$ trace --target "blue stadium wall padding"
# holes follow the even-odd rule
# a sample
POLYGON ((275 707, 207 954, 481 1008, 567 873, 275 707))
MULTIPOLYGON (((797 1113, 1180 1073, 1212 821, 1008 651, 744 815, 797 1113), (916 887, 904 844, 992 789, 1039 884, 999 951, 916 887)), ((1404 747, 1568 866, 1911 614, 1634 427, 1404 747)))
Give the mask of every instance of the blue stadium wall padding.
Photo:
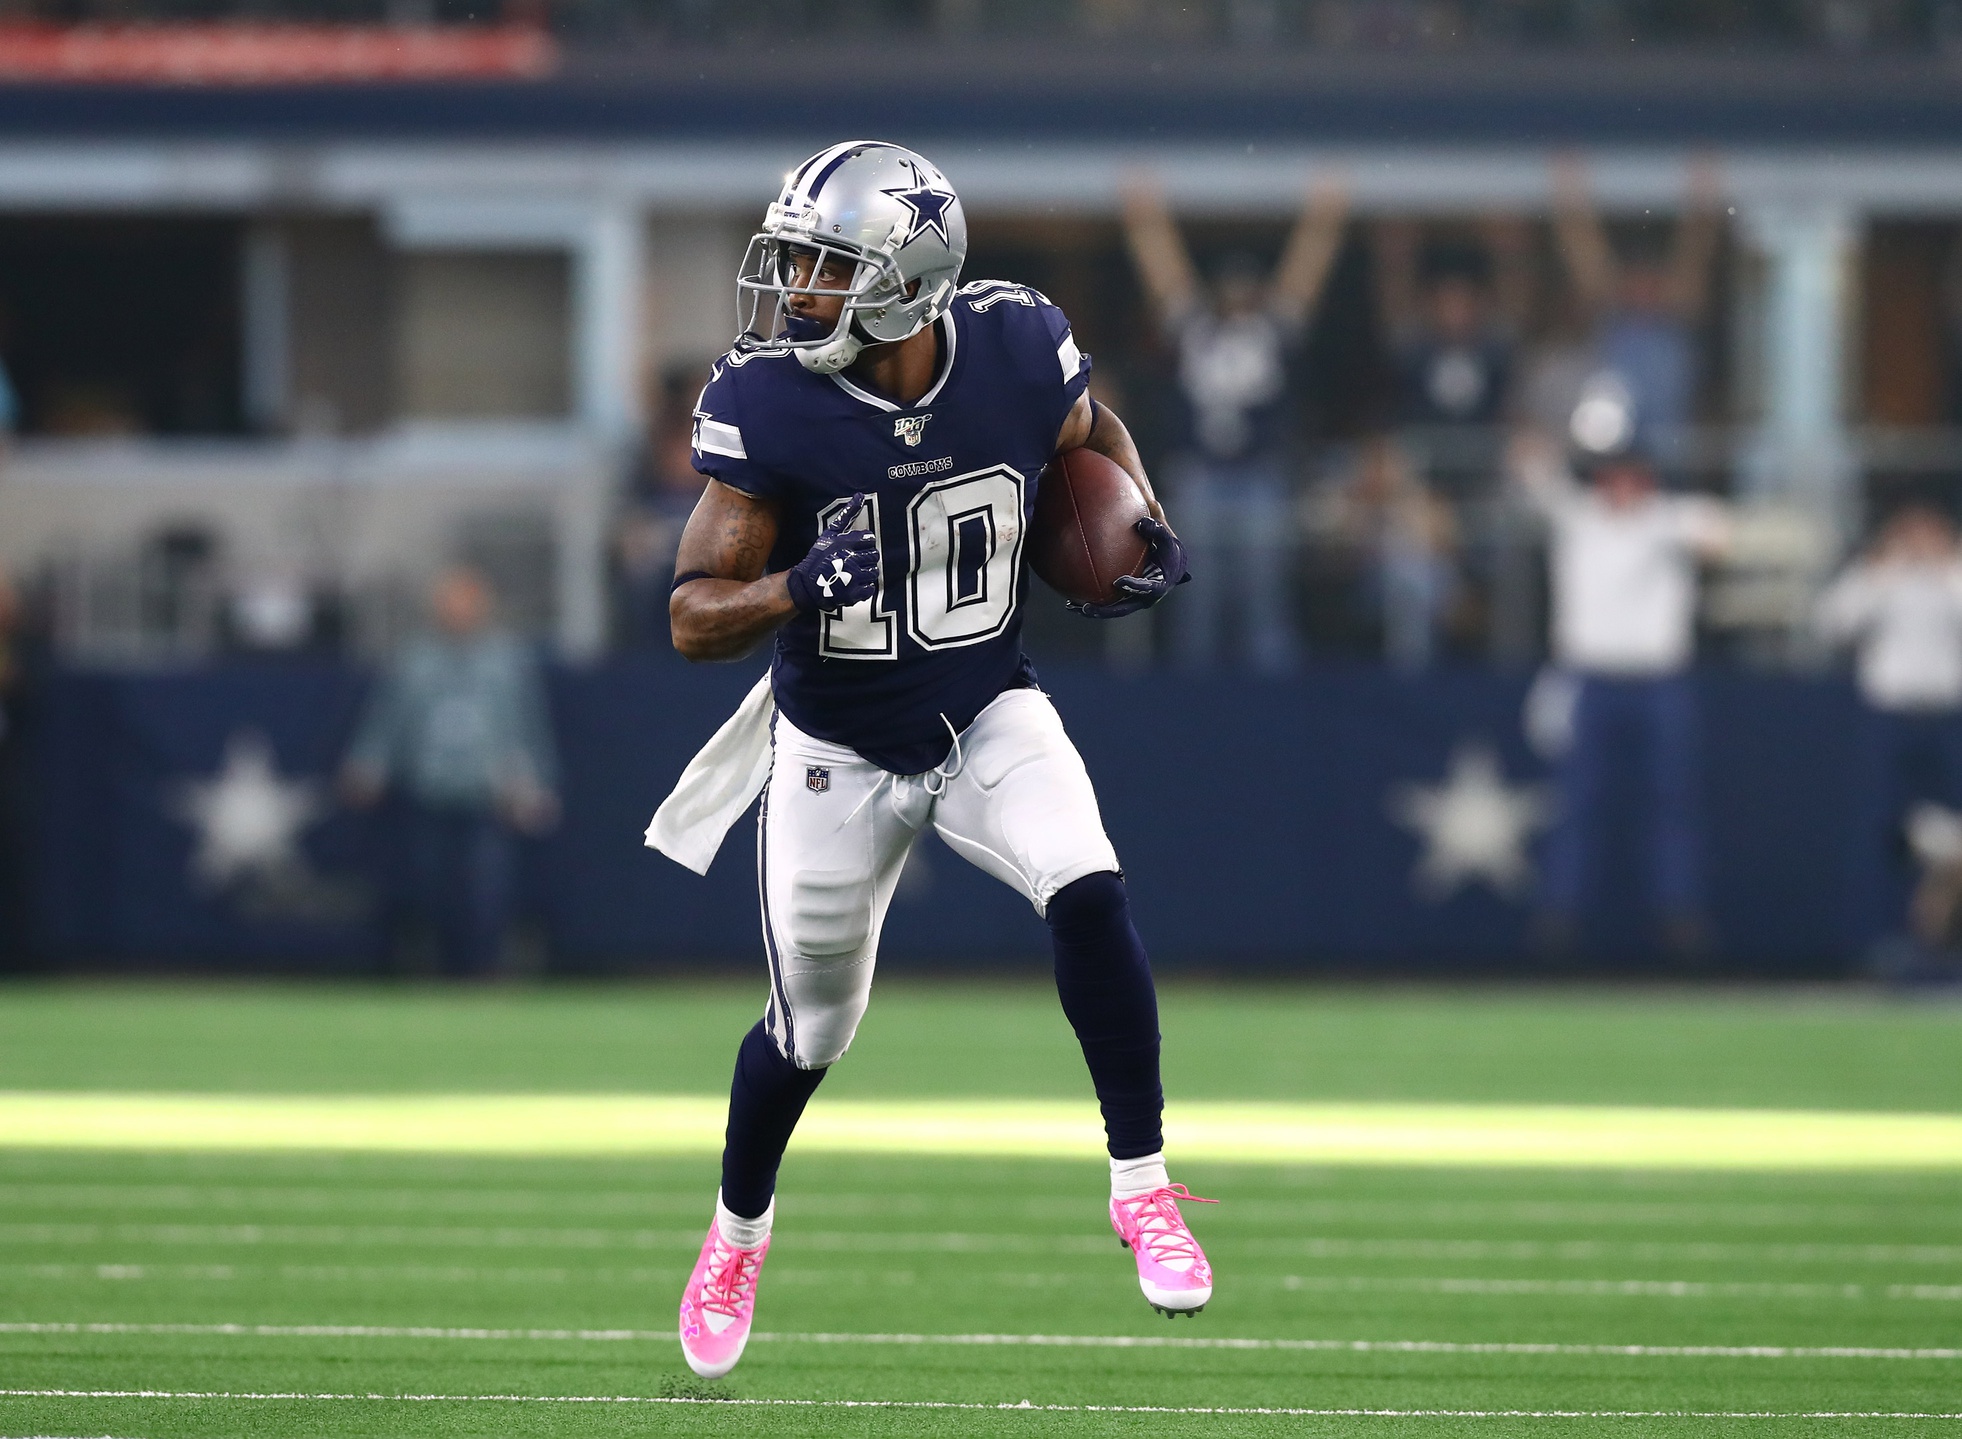
MULTIPOLYGON (((1126 678, 1094 669, 1047 667, 1043 676, 1087 762, 1131 886, 1139 926, 1156 957, 1169 963, 1502 971, 1527 959, 1531 904, 1476 883, 1434 900, 1414 886, 1420 839, 1391 814, 1399 786, 1438 783, 1463 745, 1489 748, 1512 785, 1546 783, 1546 767, 1524 743, 1520 717, 1526 679, 1468 670, 1406 678, 1367 668, 1324 667, 1287 681, 1234 676, 1126 678)), ((366 683, 361 672, 326 664, 243 664, 165 674, 59 673, 51 682, 37 749, 35 932, 52 959, 86 963, 259 965, 297 970, 373 966, 385 955, 393 858, 389 815, 351 816, 328 807, 304 829, 297 872, 215 885, 194 875, 195 832, 183 816, 187 785, 211 778, 241 734, 264 737, 283 783, 305 783, 324 805, 366 683)), ((552 675, 553 706, 565 771, 565 823, 550 840, 526 847, 525 905, 545 926, 555 963, 575 971, 626 962, 751 961, 758 952, 753 822, 740 822, 705 879, 641 847, 641 830, 681 767, 754 682, 757 664, 697 669, 653 653, 552 675)), ((1841 965, 1854 700, 1840 682, 1717 672, 1702 676, 1712 920, 1725 964, 1762 973, 1826 973, 1841 965)), ((883 957, 897 965, 1026 961, 1046 954, 1046 931, 1027 903, 931 842, 913 860, 887 922, 883 957)), ((1640 966, 1655 946, 1639 887, 1639 799, 1631 785, 1610 800, 1585 948, 1598 958, 1640 966)))

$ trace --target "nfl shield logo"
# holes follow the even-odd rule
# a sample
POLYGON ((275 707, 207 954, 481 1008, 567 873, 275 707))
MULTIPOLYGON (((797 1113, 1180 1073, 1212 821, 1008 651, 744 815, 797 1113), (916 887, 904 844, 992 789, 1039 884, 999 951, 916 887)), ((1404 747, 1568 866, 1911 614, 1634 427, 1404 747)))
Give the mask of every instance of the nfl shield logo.
POLYGON ((902 416, 895 418, 894 437, 902 440, 909 447, 917 447, 922 443, 924 427, 932 417, 931 413, 922 415, 902 416))
POLYGON ((815 793, 824 793, 830 789, 830 772, 827 767, 811 766, 807 767, 806 778, 807 789, 815 793))

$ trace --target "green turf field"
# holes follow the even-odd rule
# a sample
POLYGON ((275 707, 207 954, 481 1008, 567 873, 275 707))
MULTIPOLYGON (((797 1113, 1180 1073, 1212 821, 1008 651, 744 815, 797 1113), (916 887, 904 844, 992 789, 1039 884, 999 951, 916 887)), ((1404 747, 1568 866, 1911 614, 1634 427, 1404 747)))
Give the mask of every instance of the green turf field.
MULTIPOLYGON (((669 1334, 714 1188, 714 1155, 693 1140, 665 1152, 382 1152, 294 1145, 207 1149, 163 1133, 0 1149, 0 1435, 796 1435, 1962 1435, 1962 1165, 1944 1149, 1850 1168, 1807 1138, 1905 1115, 1962 1116, 1962 1010, 1815 996, 1384 992, 1169 986, 1163 998, 1173 1101, 1344 1104, 1389 1122, 1443 1103, 1471 1116, 1597 1105, 1605 1127, 1634 1110, 1678 1109, 1686 1140, 1719 1111, 1793 1110, 1779 1168, 1529 1167, 1420 1153, 1388 1165, 1174 1158, 1174 1177, 1225 1202, 1192 1211, 1220 1278, 1206 1314, 1173 1324, 1149 1312, 1101 1215, 1106 1180, 1096 1159, 791 1150, 753 1348, 730 1380, 707 1387, 688 1378, 669 1334)), ((141 1096, 247 1096, 264 1112, 312 1123, 285 1098, 370 1097, 383 1111, 416 1096, 556 1095, 557 1116, 631 1096, 712 1096, 761 997, 749 985, 477 992, 66 987, 0 988, 0 1124, 57 1094, 91 1114, 141 1096)), ((1087 1087, 1066 1028, 1040 987, 889 985, 814 1108, 950 1101, 1081 1102, 1087 1087)))

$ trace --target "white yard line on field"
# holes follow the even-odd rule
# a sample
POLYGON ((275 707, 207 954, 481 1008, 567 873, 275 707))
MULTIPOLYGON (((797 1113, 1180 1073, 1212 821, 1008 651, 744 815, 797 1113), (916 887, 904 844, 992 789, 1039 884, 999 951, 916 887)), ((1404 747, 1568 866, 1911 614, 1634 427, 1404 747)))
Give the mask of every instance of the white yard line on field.
MULTIPOLYGON (((212 1247, 447 1248, 619 1250, 671 1250, 692 1256, 700 1244, 701 1230, 586 1227, 361 1225, 82 1223, 0 1223, 0 1247, 123 1244, 212 1247)), ((1809 1264, 1962 1265, 1962 1244, 1476 1239, 1421 1240, 1319 1236, 1280 1238, 1224 1234, 1205 1237, 1211 1250, 1266 1258, 1587 1261, 1611 1259, 1809 1264)), ((786 1225, 781 1242, 783 1251, 886 1253, 1106 1254, 1114 1242, 1108 1233, 1043 1234, 959 1231, 790 1230, 786 1225)))
POLYGON ((1851 1419, 1962 1420, 1962 1412, 1910 1411, 1789 1411, 1597 1410, 1317 1408, 1284 1406, 1146 1406, 1039 1404, 1029 1401, 988 1403, 924 1400, 758 1398, 716 1398, 626 1395, 422 1394, 132 1390, 0 1389, 0 1398, 143 1399, 228 1400, 304 1402, 351 1401, 357 1402, 642 1405, 871 1409, 960 1411, 1204 1415, 1237 1416, 1430 1418, 1459 1419, 1851 1419))
MULTIPOLYGON (((1764 1299, 1962 1303, 1962 1285, 1768 1282, 1672 1279, 1536 1278, 1437 1276, 1300 1275, 1260 1276, 1248 1282, 1308 1293, 1414 1293, 1484 1297, 1649 1298, 1671 1300, 1751 1298, 1764 1299)), ((184 1265, 141 1263, 55 1263, 47 1264, 0 1264, 0 1276, 56 1282, 123 1283, 190 1281, 226 1282, 274 1278, 287 1282, 348 1283, 400 1280, 418 1283, 631 1284, 664 1283, 685 1275, 686 1267, 493 1267, 410 1265, 184 1265)), ((821 1267, 790 1261, 773 1269, 772 1285, 918 1284, 917 1271, 821 1267)), ((994 1273, 983 1276, 992 1282, 1031 1285, 1080 1282, 1075 1274, 994 1273)))
POLYGON ((943 1345, 1313 1351, 1430 1354, 1486 1354, 1777 1359, 1806 1358, 1914 1360, 1962 1360, 1962 1348, 1893 1348, 1854 1346, 1690 1346, 1405 1340, 1276 1339, 1180 1336, 1065 1336, 992 1334, 950 1335, 890 1334, 752 1334, 753 1341, 893 1345, 943 1345))
MULTIPOLYGON (((388 1212, 408 1214, 541 1215, 646 1218, 679 1214, 692 1218, 703 1209, 700 1194, 586 1190, 572 1191, 488 1187, 473 1189, 363 1186, 345 1189, 299 1185, 24 1182, 0 1183, 0 1210, 34 1208, 66 1213, 82 1210, 246 1210, 274 1214, 388 1212)), ((1371 1228, 1502 1224, 1759 1228, 1811 1226, 1865 1227, 1906 1222, 1962 1228, 1962 1205, 1925 1203, 1885 1204, 1650 1201, 1510 1200, 1395 1200, 1373 1197, 1361 1200, 1235 1198, 1235 1216, 1241 1223, 1271 1221, 1279 1233, 1306 1225, 1365 1221, 1371 1228)), ((916 1195, 831 1194, 797 1196, 800 1217, 889 1217, 944 1212, 947 1206, 916 1195)), ((1013 1205, 988 1204, 984 1212, 1063 1220, 1082 1212, 1081 1197, 1060 1194, 1050 1197, 1023 1195, 1013 1205)))
MULTIPOLYGON (((752 1342, 861 1345, 1181 1349, 1261 1351, 1511 1355, 1667 1358, 1962 1360, 1962 1348, 1757 1345, 1667 1345, 1347 1339, 1282 1339, 1186 1336, 850 1333, 759 1333, 752 1334, 752 1342)), ((208 1324, 50 1321, 0 1323, 0 1334, 225 1336, 255 1338, 355 1338, 529 1341, 675 1342, 674 1331, 623 1329, 514 1329, 420 1326, 208 1324)))
POLYGON ((1759 1298, 1805 1300, 1830 1299, 1861 1301, 1880 1299, 1962 1302, 1962 1285, 1885 1285, 1732 1281, 1621 1279, 1561 1279, 1478 1277, 1352 1276, 1286 1276, 1278 1282, 1286 1290, 1320 1293, 1413 1293, 1491 1297, 1524 1296, 1690 1299, 1759 1298))

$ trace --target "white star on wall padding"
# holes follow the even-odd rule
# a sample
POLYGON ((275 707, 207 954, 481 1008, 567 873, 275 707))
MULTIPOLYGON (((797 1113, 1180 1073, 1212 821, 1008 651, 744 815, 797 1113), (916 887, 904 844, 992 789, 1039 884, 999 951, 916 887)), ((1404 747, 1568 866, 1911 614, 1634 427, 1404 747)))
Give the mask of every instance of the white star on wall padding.
POLYGON ((223 887, 247 879, 293 871, 303 864, 298 842, 304 830, 326 812, 317 782, 279 778, 273 752, 265 737, 254 731, 238 731, 228 739, 220 769, 208 779, 182 782, 173 812, 197 832, 197 845, 191 860, 192 873, 208 886, 223 887))
POLYGON ((1531 836, 1551 822, 1555 809, 1546 785, 1508 782, 1494 749, 1476 741, 1457 745, 1441 784, 1405 783, 1393 787, 1387 807, 1394 820, 1417 833, 1424 847, 1413 874, 1414 888, 1427 901, 1442 901, 1464 886, 1483 882, 1503 898, 1521 898, 1531 886, 1534 870, 1526 849, 1531 836))

